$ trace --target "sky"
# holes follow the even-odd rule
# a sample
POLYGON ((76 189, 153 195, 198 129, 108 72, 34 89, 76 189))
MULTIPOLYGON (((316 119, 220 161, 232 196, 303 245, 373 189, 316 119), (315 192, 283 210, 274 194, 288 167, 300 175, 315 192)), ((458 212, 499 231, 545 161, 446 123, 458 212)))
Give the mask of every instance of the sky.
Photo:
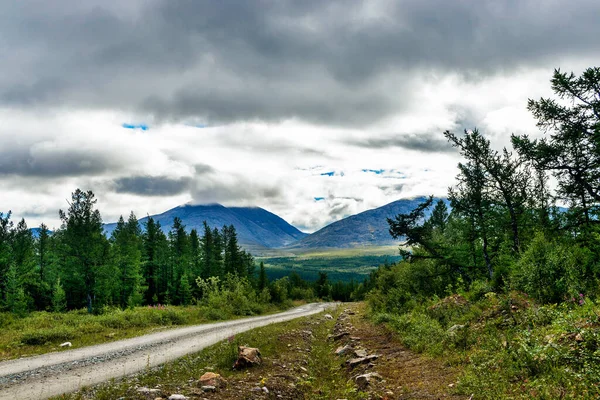
POLYGON ((446 142, 442 132, 478 128, 499 149, 510 144, 510 133, 542 136, 526 107, 527 99, 552 96, 549 82, 554 68, 577 73, 597 64, 600 56, 600 2, 594 0, 557 1, 553 0, 368 0, 264 0, 125 0, 47 1, 19 0, 0 4, 0 211, 13 210, 13 221, 24 217, 31 228, 44 222, 51 227, 59 227, 58 209, 65 209, 74 189, 93 190, 105 223, 133 211, 139 217, 159 213, 182 204, 219 203, 228 206, 259 206, 277 214, 300 229, 310 233, 340 218, 404 198, 431 194, 444 197, 455 178, 460 157, 446 142))

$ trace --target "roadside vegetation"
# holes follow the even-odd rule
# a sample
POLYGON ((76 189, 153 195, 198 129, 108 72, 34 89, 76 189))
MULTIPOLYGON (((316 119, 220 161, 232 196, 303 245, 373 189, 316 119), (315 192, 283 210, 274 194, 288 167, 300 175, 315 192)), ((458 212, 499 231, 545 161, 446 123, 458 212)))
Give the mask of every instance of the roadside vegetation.
POLYGON ((296 302, 327 300, 349 300, 354 291, 357 297, 363 294, 356 283, 331 282, 326 273, 318 273, 314 282, 305 280, 296 273, 276 279, 269 278, 263 263, 257 264, 252 255, 239 247, 235 227, 210 228, 205 222, 203 236, 194 229, 188 232, 180 219, 175 217, 171 228, 166 235, 159 223, 150 218, 141 227, 133 213, 125 220, 121 217, 110 237, 105 237, 100 213, 95 207, 95 194, 77 189, 72 195, 68 210, 59 212, 63 224, 58 230, 51 232, 43 224, 35 237, 23 219, 14 225, 10 214, 0 214, 0 360, 56 350, 61 343, 68 341, 77 347, 143 334, 153 329, 254 315, 286 309, 296 302))
POLYGON ((331 356, 336 344, 327 340, 327 336, 331 331, 340 310, 331 310, 334 319, 325 319, 322 315, 301 318, 284 323, 274 324, 239 334, 197 353, 149 370, 136 376, 82 390, 76 393, 56 397, 62 399, 76 400, 93 398, 98 400, 119 398, 138 399, 147 399, 146 395, 137 391, 139 387, 158 388, 164 398, 176 393, 194 397, 198 396, 216 399, 274 398, 278 395, 286 399, 333 399, 337 398, 356 399, 367 398, 348 379, 344 371, 340 366, 340 360, 331 356), (237 345, 248 345, 259 348, 264 362, 247 370, 237 371, 232 370, 232 365, 237 359, 237 345), (227 382, 226 387, 216 393, 203 393, 197 383, 200 376, 207 371, 212 371, 224 377, 227 382), (268 394, 261 390, 264 387, 268 388, 268 394))
POLYGON ((555 71, 552 81, 555 99, 530 100, 528 106, 545 134, 542 139, 532 140, 526 136, 512 136, 512 149, 493 150, 487 137, 477 130, 467 131, 461 136, 447 131, 444 135, 465 159, 458 165, 457 185, 449 189, 450 210, 443 201, 435 203, 431 198, 409 213, 388 220, 393 236, 404 239, 410 250, 402 250, 405 261, 381 268, 372 275, 368 297, 374 320, 388 325, 398 332, 403 344, 416 351, 442 358, 448 363, 462 366, 465 370, 456 388, 459 393, 485 399, 512 398, 598 398, 600 394, 600 223, 600 68, 589 68, 580 76, 555 71), (555 178, 556 186, 548 186, 549 177, 555 178))

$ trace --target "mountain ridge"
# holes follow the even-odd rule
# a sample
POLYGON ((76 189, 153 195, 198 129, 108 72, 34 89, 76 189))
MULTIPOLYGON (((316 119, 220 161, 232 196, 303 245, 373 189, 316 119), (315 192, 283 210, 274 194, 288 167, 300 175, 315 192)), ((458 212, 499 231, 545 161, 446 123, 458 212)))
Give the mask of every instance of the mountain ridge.
MULTIPOLYGON (((175 217, 180 217, 188 232, 192 229, 197 229, 199 234, 203 234, 203 224, 205 220, 211 228, 220 228, 225 225, 231 225, 235 227, 240 245, 247 248, 268 248, 283 247, 290 244, 307 235, 291 225, 277 215, 259 207, 226 207, 220 204, 195 205, 187 204, 178 206, 162 213, 150 216, 156 221, 160 223, 165 234, 170 230, 175 217)), ((109 223, 104 225, 106 236, 110 235, 116 226, 116 223, 109 223)), ((143 217, 138 221, 142 224, 147 221, 149 217, 143 217)))
POLYGON ((399 214, 411 212, 418 205, 428 198, 421 195, 412 199, 400 199, 382 206, 349 216, 328 225, 290 245, 286 249, 346 248, 365 246, 384 246, 399 243, 389 235, 389 226, 386 218, 392 218, 399 214))

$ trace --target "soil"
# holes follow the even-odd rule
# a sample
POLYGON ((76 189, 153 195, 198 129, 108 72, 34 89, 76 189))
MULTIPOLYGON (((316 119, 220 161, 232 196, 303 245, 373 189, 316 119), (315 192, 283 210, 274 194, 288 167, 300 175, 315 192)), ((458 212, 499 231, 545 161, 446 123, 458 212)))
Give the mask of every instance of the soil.
MULTIPOLYGON (((331 351, 330 356, 339 360, 339 370, 335 372, 343 374, 348 381, 354 382, 357 375, 374 372, 382 376, 383 380, 372 380, 363 393, 365 399, 465 399, 469 397, 452 394, 453 389, 460 371, 437 360, 413 352, 403 347, 398 337, 383 325, 373 325, 365 316, 364 305, 360 304, 342 305, 345 310, 336 325, 350 332, 341 339, 334 342, 333 348, 348 344, 355 348, 362 348, 370 355, 374 354, 380 356, 374 361, 351 368, 344 362, 354 355, 337 356, 331 351)), ((205 393, 200 389, 194 390, 200 399, 221 400, 272 399, 311 399, 323 394, 307 392, 301 383, 308 378, 309 357, 316 340, 327 340, 327 337, 316 337, 312 335, 312 328, 319 323, 320 316, 314 316, 304 322, 300 329, 289 332, 274 339, 287 344, 288 351, 282 352, 264 361, 264 365, 241 372, 233 378, 229 377, 227 386, 215 393, 205 393), (263 386, 267 388, 268 392, 263 391, 263 386)))

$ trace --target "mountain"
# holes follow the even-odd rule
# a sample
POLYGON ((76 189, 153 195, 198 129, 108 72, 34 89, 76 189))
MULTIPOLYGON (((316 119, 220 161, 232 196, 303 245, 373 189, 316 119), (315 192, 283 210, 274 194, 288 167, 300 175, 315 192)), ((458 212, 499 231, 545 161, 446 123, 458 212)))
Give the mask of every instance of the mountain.
POLYGON ((426 200, 425 196, 412 199, 401 199, 388 204, 381 207, 350 216, 330 224, 323 228, 288 246, 289 249, 308 248, 345 248, 365 246, 380 246, 394 244, 399 243, 389 235, 389 226, 387 222, 387 217, 392 218, 401 213, 407 213, 411 211, 419 204, 426 200))
MULTIPOLYGON (((307 235, 291 225, 277 215, 258 207, 225 207, 219 204, 212 204, 208 205, 183 205, 172 209, 160 214, 151 217, 160 223, 164 232, 169 232, 175 217, 180 217, 188 232, 194 228, 198 230, 199 235, 203 236, 203 222, 206 221, 211 228, 220 228, 225 225, 231 225, 235 227, 240 245, 248 250, 266 248, 284 247, 293 243, 307 235)), ((105 224, 105 232, 108 236, 116 228, 116 223, 105 224)), ((142 226, 148 217, 139 219, 142 226)))

